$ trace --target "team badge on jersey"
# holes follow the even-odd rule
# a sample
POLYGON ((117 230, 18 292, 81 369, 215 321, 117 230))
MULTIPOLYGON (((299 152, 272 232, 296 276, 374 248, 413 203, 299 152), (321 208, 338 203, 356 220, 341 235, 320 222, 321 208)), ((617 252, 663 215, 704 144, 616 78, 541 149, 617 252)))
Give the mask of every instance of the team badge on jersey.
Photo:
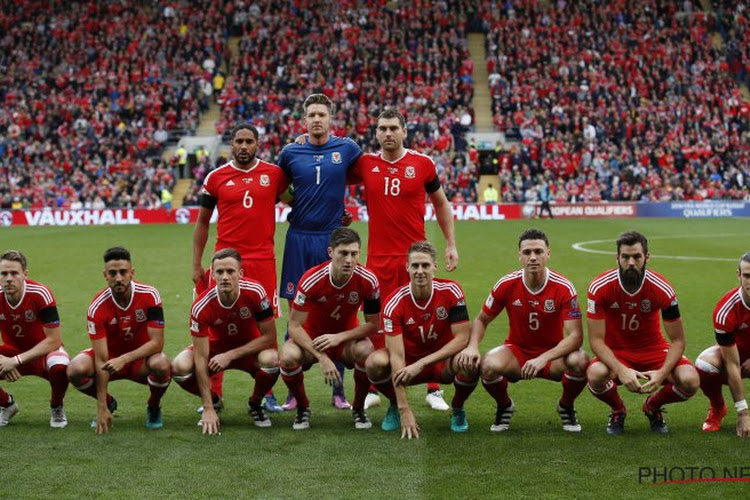
POLYGON ((33 310, 26 310, 25 313, 25 320, 28 322, 33 322, 35 319, 35 315, 33 310))
POLYGON ((263 186, 269 186, 270 184, 270 179, 268 175, 266 174, 261 174, 260 179, 260 185, 263 186))
POLYGON ((442 306, 441 306, 436 309, 436 316, 438 320, 443 320, 447 318, 448 314, 446 308, 442 306))
POLYGON ((331 158, 332 163, 337 164, 341 163, 342 160, 340 152, 333 152, 331 158))
POLYGON ((405 169, 405 177, 409 179, 415 178, 415 170, 413 166, 407 166, 405 169))
POLYGON ((554 299, 546 299, 544 303, 544 311, 547 312, 554 312, 555 310, 555 306, 554 299))
POLYGON ((146 315, 144 310, 142 309, 136 309, 135 313, 135 317, 137 322, 141 322, 146 321, 146 315))
POLYGON ((239 314, 242 319, 248 319, 250 316, 250 311, 248 307, 243 307, 239 309, 239 314))
POLYGON ((351 291, 348 298, 348 303, 351 304, 355 304, 359 303, 359 296, 358 292, 354 291, 351 291))
POLYGON ((645 313, 651 311, 651 304, 650 300, 644 299, 641 303, 641 311, 645 313))

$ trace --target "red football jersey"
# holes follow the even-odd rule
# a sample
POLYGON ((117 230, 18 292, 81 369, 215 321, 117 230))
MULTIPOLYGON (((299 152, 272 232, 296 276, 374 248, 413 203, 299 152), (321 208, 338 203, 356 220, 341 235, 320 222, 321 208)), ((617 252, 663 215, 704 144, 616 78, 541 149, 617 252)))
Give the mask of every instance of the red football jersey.
POLYGON ((56 304, 53 294, 46 285, 27 279, 25 283, 22 298, 16 306, 11 306, 0 286, 0 332, 3 343, 21 352, 27 351, 46 338, 43 328, 53 328, 60 325, 59 317, 56 311, 56 304), (46 314, 51 307, 54 314, 46 314))
POLYGON ((232 161, 214 170, 207 175, 203 187, 203 193, 216 199, 219 213, 215 251, 225 248, 233 248, 239 251, 243 259, 274 259, 274 236, 276 224, 275 207, 278 196, 288 188, 288 179, 277 165, 257 159, 255 165, 247 171, 237 168, 232 161))
POLYGON ((209 337, 211 351, 215 353, 221 353, 243 345, 260 336, 258 322, 273 318, 273 311, 271 303, 260 282, 242 277, 239 282, 240 294, 232 305, 226 306, 220 302, 217 287, 213 287, 203 292, 193 303, 191 310, 190 330, 193 337, 209 337))
POLYGON ((713 315, 714 328, 717 335, 734 334, 734 339, 740 355, 741 363, 750 358, 750 305, 745 302, 742 296, 742 289, 738 287, 729 292, 719 301, 714 310, 713 315))
POLYGON ((132 293, 130 302, 127 307, 123 308, 114 300, 111 289, 108 287, 97 294, 92 301, 87 313, 88 331, 89 337, 93 340, 106 338, 109 360, 136 349, 149 341, 148 328, 164 329, 163 312, 157 313, 153 309, 162 309, 162 301, 159 293, 154 287, 131 280, 132 293))
POLYGON ((613 350, 642 351, 651 351, 668 349, 669 345, 661 332, 660 311, 678 303, 674 290, 664 277, 647 269, 640 289, 633 294, 627 293, 620 282, 618 269, 613 269, 600 275, 590 283, 588 293, 587 314, 590 319, 605 320, 605 344, 613 350))
POLYGON ((548 269, 545 282, 541 289, 532 293, 524 283, 523 270, 507 274, 495 284, 483 307, 483 311, 492 318, 496 317, 504 308, 507 312, 510 330, 505 342, 539 354, 555 347, 563 338, 563 321, 581 319, 581 313, 575 288, 570 281, 560 274, 548 269))
POLYGON ((378 238, 369 238, 368 243, 368 255, 387 255, 404 256, 412 242, 425 240, 425 194, 429 188, 433 193, 439 186, 435 164, 429 156, 407 149, 403 157, 394 162, 384 160, 380 152, 361 155, 350 174, 353 181, 360 181, 364 184, 369 218, 368 225, 370 234, 377 234, 378 238))
POLYGON ((361 265, 357 265, 349 281, 340 287, 335 286, 331 279, 331 262, 327 261, 308 270, 300 279, 292 308, 309 313, 303 327, 311 338, 326 334, 338 333, 356 327, 358 323, 357 313, 363 304, 365 314, 377 314, 380 309, 380 291, 377 277, 370 271, 361 265))
POLYGON ((385 334, 391 336, 403 335, 406 363, 410 364, 440 349, 454 338, 451 325, 469 321, 464 314, 456 319, 455 309, 460 308, 465 310, 466 304, 463 292, 459 284, 451 280, 434 278, 432 296, 423 304, 419 304, 412 295, 410 285, 405 285, 394 292, 387 300, 383 312, 383 326, 385 334))

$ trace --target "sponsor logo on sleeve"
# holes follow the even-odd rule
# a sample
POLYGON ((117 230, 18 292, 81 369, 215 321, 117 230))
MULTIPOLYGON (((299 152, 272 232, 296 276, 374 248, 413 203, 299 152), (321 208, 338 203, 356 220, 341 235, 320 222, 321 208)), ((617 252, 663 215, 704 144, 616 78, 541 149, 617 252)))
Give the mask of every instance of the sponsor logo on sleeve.
POLYGON ((200 325, 199 324, 196 320, 192 320, 190 326, 190 330, 195 333, 199 333, 200 329, 200 325))
POLYGON ((89 321, 87 322, 88 326, 88 334, 91 335, 95 335, 96 333, 96 327, 94 322, 93 321, 89 321))
POLYGON ((298 291, 295 297, 294 302, 296 305, 300 306, 304 306, 306 300, 306 296, 302 292, 298 291))
POLYGON ((590 299, 587 304, 587 312, 590 314, 595 314, 596 312, 596 305, 595 300, 590 299))
MULTIPOLYGON (((271 301, 268 297, 264 297, 261 301, 260 304, 260 308, 263 310, 270 309, 271 307, 271 301)), ((240 311, 241 316, 242 315, 242 311, 240 311)))
POLYGON ((489 295, 487 299, 485 305, 486 303, 487 308, 489 308, 491 309, 494 303, 494 297, 491 295, 489 295))
POLYGON ((384 330, 387 332, 393 332, 393 323, 391 319, 387 318, 383 320, 384 326, 384 330))

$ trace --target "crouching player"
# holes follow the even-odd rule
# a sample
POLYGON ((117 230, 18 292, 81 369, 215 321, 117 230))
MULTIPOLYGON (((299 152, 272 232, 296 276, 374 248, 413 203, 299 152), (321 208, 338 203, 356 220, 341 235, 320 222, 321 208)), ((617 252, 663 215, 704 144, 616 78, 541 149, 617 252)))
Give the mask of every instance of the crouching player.
POLYGON ((707 417, 702 426, 703 432, 712 432, 720 430, 722 421, 728 411, 722 393, 722 385, 728 383, 737 413, 736 433, 740 437, 750 437, 750 419, 743 385, 742 378, 750 378, 750 251, 740 258, 737 271, 740 286, 733 289, 724 296, 715 307, 713 318, 717 344, 703 351, 695 362, 701 381, 701 388, 710 401, 710 405, 707 417))
POLYGON ((463 404, 477 385, 478 370, 459 367, 455 355, 466 347, 470 333, 469 318, 463 291, 455 281, 433 278, 436 267, 436 250, 428 241, 412 243, 407 254, 407 265, 410 283, 397 289, 387 300, 383 312, 383 328, 386 335, 386 349, 377 350, 367 360, 367 374, 378 390, 391 401, 381 427, 385 431, 401 430, 401 438, 419 438, 419 428, 407 399, 406 386, 433 382, 442 384, 455 383, 455 394, 452 401, 451 430, 465 433, 469 428, 463 404))
MULTIPOLYGON (((50 405, 51 409, 50 426, 54 428, 66 428, 67 422, 63 402, 68 385, 66 370, 69 358, 62 345, 60 322, 55 300, 48 287, 27 278, 28 274, 26 257, 20 251, 10 250, 0 256, 0 333, 2 340, 0 347, 0 380, 15 382, 23 376, 34 375, 48 380, 51 388, 50 405)), ((5 427, 20 410, 12 396, 0 387, 0 427, 5 427)))
POLYGON ((125 379, 149 386, 150 394, 148 401, 145 426, 150 429, 160 429, 163 425, 160 402, 171 381, 170 359, 162 352, 164 344, 164 315, 160 293, 153 287, 133 280, 135 273, 129 251, 121 247, 112 247, 104 253, 104 267, 103 275, 109 286, 96 295, 89 307, 87 315, 88 332, 93 347, 80 352, 68 365, 68 376, 75 388, 97 400, 98 406, 96 419, 92 423, 98 434, 106 433, 112 425, 112 413, 117 409, 117 402, 108 392, 109 381, 125 379))
POLYGON ((241 255, 233 248, 224 248, 213 255, 211 269, 216 285, 204 291, 193 303, 191 311, 190 329, 194 344, 176 356, 173 362, 174 379, 185 390, 201 397, 204 409, 200 423, 204 434, 215 434, 219 432, 219 421, 215 407, 219 400, 219 396, 211 392, 210 374, 229 369, 242 370, 252 375, 256 383, 248 402, 248 412, 257 427, 271 427, 271 422, 261 405, 263 396, 272 388, 279 374, 274 311, 270 300, 259 282, 242 277, 241 255))
POLYGON ((373 344, 367 337, 377 333, 380 322, 380 292, 377 276, 358 263, 361 243, 358 233, 350 228, 337 228, 331 235, 328 251, 331 260, 311 268, 300 279, 290 313, 289 324, 290 337, 283 346, 281 357, 282 377, 297 402, 297 414, 292 427, 297 430, 309 428, 309 401, 305 392, 303 371, 308 369, 316 362, 320 363, 325 382, 334 386, 341 384, 341 376, 335 364, 338 360, 349 368, 354 368, 355 394, 352 411, 356 429, 371 428, 371 423, 364 410, 364 405, 370 383, 365 372, 365 360, 373 351, 373 344), (358 325, 357 314, 362 305, 366 322, 358 325))
POLYGON ((675 292, 667 280, 659 274, 646 268, 650 257, 646 236, 633 231, 621 234, 616 243, 618 267, 597 276, 588 288, 587 321, 590 345, 595 356, 587 370, 589 388, 593 395, 611 407, 611 412, 606 431, 609 435, 623 434, 626 409, 617 391, 618 383, 633 393, 650 394, 643 403, 642 410, 648 419, 652 433, 667 434, 668 428, 663 417, 662 407, 666 404, 686 401, 697 391, 699 384, 698 372, 683 354, 685 347, 685 335, 675 292), (664 330, 671 342, 666 341, 660 329, 660 315, 664 325, 664 330))
POLYGON ((581 315, 575 288, 565 277, 547 268, 550 252, 547 236, 541 230, 529 229, 519 236, 518 255, 523 268, 504 276, 494 286, 481 311, 473 323, 469 346, 458 355, 459 366, 474 367, 479 363, 479 345, 489 324, 504 308, 507 312, 510 329, 504 345, 491 349, 481 360, 482 384, 497 403, 496 417, 490 431, 499 432, 508 430, 510 419, 515 411, 514 403, 508 394, 508 383, 524 379, 542 378, 562 382, 563 391, 557 407, 564 431, 581 432, 573 403, 586 386, 586 370, 589 356, 580 348, 583 338, 581 315))

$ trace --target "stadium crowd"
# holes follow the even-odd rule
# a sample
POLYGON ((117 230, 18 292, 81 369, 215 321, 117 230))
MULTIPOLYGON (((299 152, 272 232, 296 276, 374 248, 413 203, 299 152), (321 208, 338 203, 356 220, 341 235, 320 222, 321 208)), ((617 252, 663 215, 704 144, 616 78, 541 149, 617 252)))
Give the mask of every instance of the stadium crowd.
POLYGON ((295 8, 292 4, 281 6, 269 0, 253 2, 247 16, 242 16, 240 49, 219 101, 222 106, 222 118, 216 128, 220 134, 239 121, 248 121, 257 126, 265 140, 261 158, 273 160, 282 147, 304 131, 301 105, 307 95, 320 90, 333 99, 337 107, 333 122, 333 134, 341 136, 350 136, 367 151, 377 149, 374 133, 375 117, 387 106, 397 107, 408 118, 410 147, 432 156, 441 170, 441 178, 450 198, 476 202, 476 171, 467 166, 462 157, 467 147, 465 133, 472 122, 473 66, 467 48, 466 19, 471 16, 472 3, 467 1, 401 4, 376 2, 347 1, 321 4, 314 9, 295 8), (471 188, 466 187, 464 177, 470 177, 471 188))
POLYGON ((711 36, 712 18, 690 2, 591 2, 562 0, 557 2, 507 2, 483 13, 487 37, 489 82, 494 98, 494 118, 499 131, 518 131, 521 144, 497 156, 503 202, 536 200, 543 185, 548 185, 557 201, 646 200, 650 201, 718 199, 747 199, 750 121, 750 105, 740 99, 740 90, 721 51, 713 46, 711 36))
POLYGON ((0 140, 0 173, 6 182, 0 183, 0 199, 3 207, 37 207, 118 206, 159 207, 159 191, 174 184, 170 166, 157 159, 171 133, 192 131, 197 126, 206 85, 224 53, 226 29, 222 10, 215 0, 175 1, 163 6, 150 2, 44 2, 24 0, 6 4, 0 12, 0 140))
MULTIPOLYGON (((473 64, 467 49, 467 30, 479 27, 487 32, 487 62, 496 128, 519 140, 495 155, 501 202, 536 201, 547 190, 556 201, 749 199, 750 107, 733 77, 747 81, 750 50, 747 14, 743 1, 714 2, 715 14, 708 15, 698 2, 589 2, 580 0, 483 2, 455 1, 401 3, 347 0, 331 4, 296 2, 280 6, 269 0, 226 0, 174 1, 164 5, 145 2, 39 2, 23 0, 0 11, 0 69, 0 177, 0 203, 3 207, 160 206, 159 193, 174 186, 174 166, 159 158, 165 144, 178 133, 193 131, 212 96, 222 108, 216 132, 223 133, 240 120, 254 123, 263 135, 260 158, 274 161, 283 146, 304 131, 301 103, 308 94, 322 90, 337 104, 332 133, 353 138, 367 151, 377 149, 373 120, 385 106, 395 106, 408 117, 409 146, 433 157, 449 201, 477 202, 478 163, 475 150, 465 138, 473 123, 473 64), (239 53, 233 56, 225 40, 230 32, 240 37, 239 53), (715 29, 726 37, 725 48, 716 48, 711 39, 715 29)), ((195 203, 202 179, 213 165, 205 160, 194 168, 195 183, 184 202, 195 203)), ((362 203, 362 188, 352 187, 347 200, 352 204, 362 203)))

